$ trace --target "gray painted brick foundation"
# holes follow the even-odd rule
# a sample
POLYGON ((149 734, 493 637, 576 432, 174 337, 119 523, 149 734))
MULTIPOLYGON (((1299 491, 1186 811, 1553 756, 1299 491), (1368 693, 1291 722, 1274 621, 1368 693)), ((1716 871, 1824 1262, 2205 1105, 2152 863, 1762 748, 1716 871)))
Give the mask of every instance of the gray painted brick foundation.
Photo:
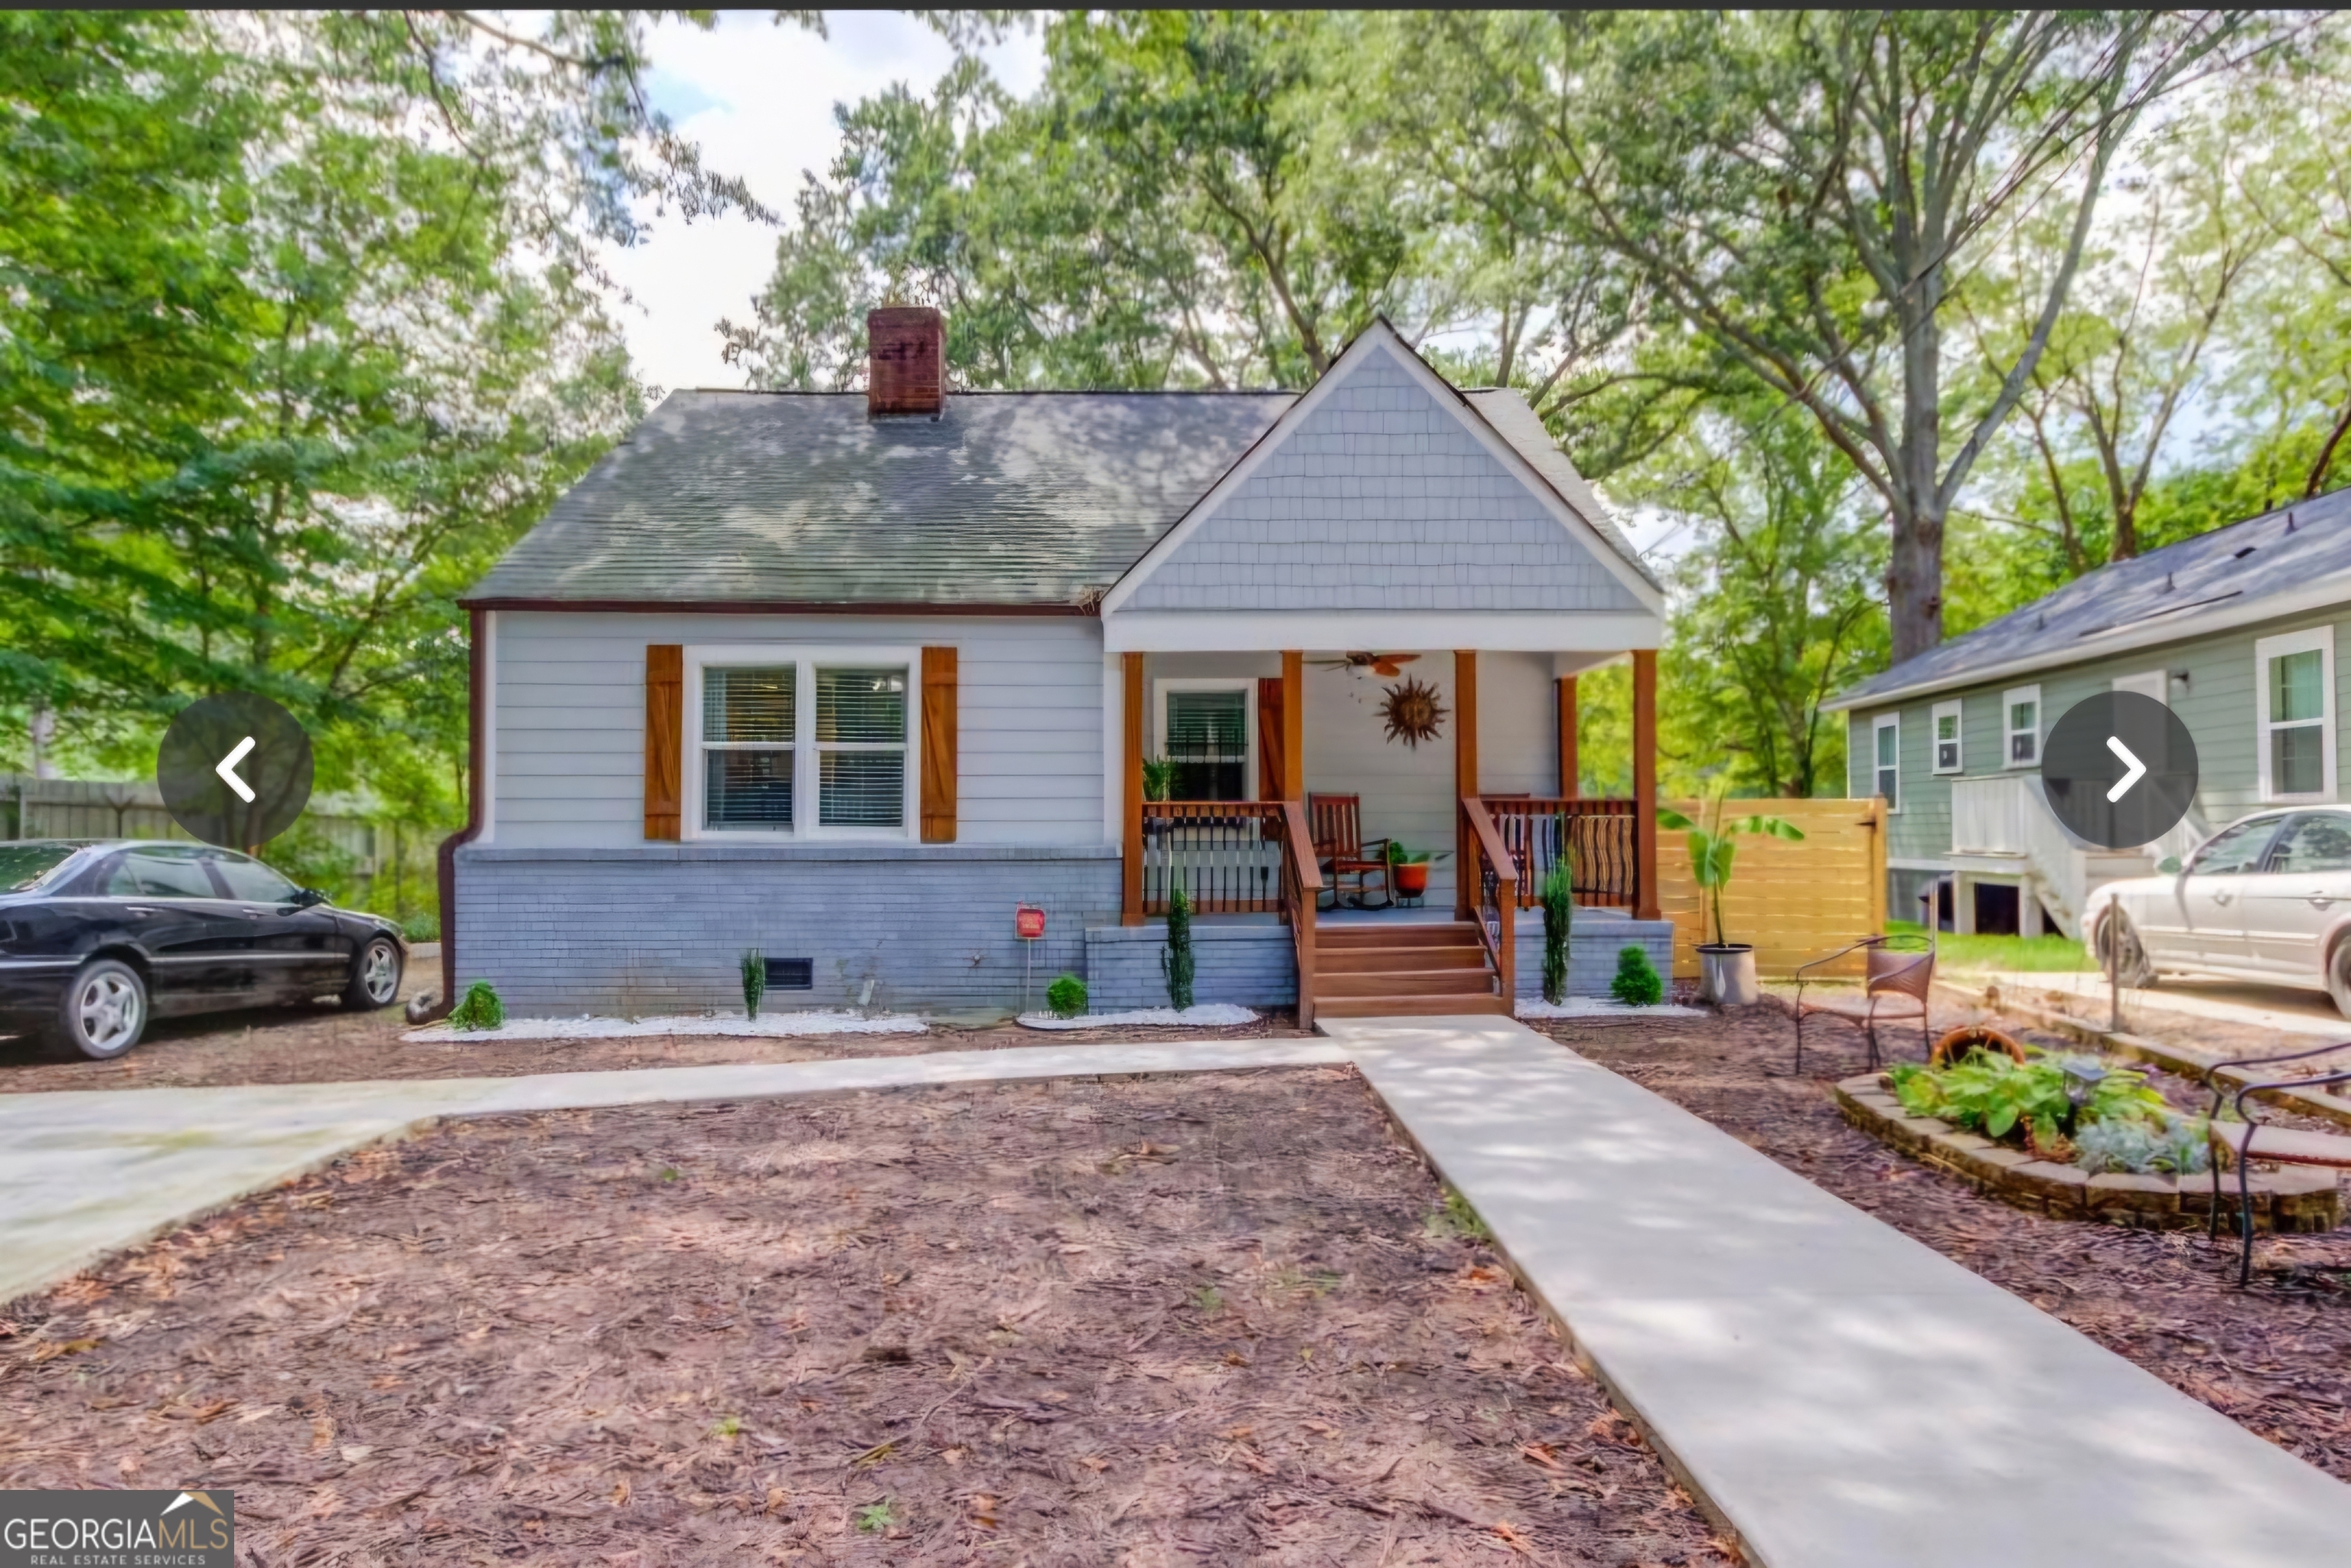
POLYGON ((456 946, 458 983, 488 978, 516 1016, 641 1015, 740 1009, 739 953, 813 959, 813 989, 771 992, 766 1006, 777 1009, 854 1004, 870 977, 872 1008, 917 1010, 1011 1009, 1020 1002, 1025 946, 1013 933, 1016 903, 1040 904, 1048 912, 1048 935, 1034 955, 1036 1004, 1052 977, 1084 966, 1087 928, 1116 917, 1121 868, 1115 849, 1020 849, 972 846, 682 845, 598 850, 467 848, 458 852, 456 946))
MULTIPOLYGON (((1196 961, 1195 1002, 1230 1003, 1251 1007, 1290 1007, 1296 1003, 1296 968, 1291 934, 1288 925, 1271 923, 1226 924, 1200 920, 1192 926, 1196 961)), ((1168 1006, 1168 995, 1160 960, 1166 941, 1164 921, 1135 927, 1110 925, 1086 931, 1086 973, 1091 1010, 1105 1012, 1168 1006)))
MULTIPOLYGON (((1670 920, 1638 921, 1617 911, 1578 907, 1572 920, 1567 992, 1572 997, 1606 998, 1616 971, 1620 950, 1626 946, 1643 946, 1660 977, 1671 979, 1673 929, 1670 920)), ((1523 998, 1541 996, 1542 925, 1541 910, 1520 911, 1517 919, 1517 993, 1523 998)))

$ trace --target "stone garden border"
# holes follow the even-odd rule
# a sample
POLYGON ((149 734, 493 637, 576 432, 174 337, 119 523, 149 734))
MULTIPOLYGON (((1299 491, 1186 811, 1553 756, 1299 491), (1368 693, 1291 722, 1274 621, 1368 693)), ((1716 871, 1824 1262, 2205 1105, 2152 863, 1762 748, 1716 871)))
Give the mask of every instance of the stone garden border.
MULTIPOLYGON (((2048 1162, 1956 1127, 1940 1118, 1909 1116, 1893 1092, 1886 1073, 1863 1074, 1836 1083, 1834 1096, 1845 1121, 1887 1145, 2014 1207, 2055 1218, 2109 1221, 2149 1229, 2206 1225, 2210 1207, 2212 1177, 2207 1172, 2182 1177, 2111 1173, 2092 1176, 2076 1166, 2048 1162)), ((2252 1175, 2251 1185, 2255 1229, 2309 1234, 2335 1229, 2343 1220, 2341 1191, 2334 1171, 2285 1166, 2252 1175)), ((2234 1173, 2222 1173, 2220 1193, 2224 1217, 2236 1213, 2240 1198, 2234 1173)))

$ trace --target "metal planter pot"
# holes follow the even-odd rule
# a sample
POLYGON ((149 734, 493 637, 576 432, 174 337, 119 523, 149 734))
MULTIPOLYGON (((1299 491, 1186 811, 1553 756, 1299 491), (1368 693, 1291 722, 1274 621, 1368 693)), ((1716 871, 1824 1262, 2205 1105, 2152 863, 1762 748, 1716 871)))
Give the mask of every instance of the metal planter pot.
POLYGON ((1706 998, 1720 1006, 1746 1006, 1761 1001, 1761 991, 1757 978, 1753 946, 1743 944, 1702 944, 1697 947, 1701 971, 1701 989, 1706 998))

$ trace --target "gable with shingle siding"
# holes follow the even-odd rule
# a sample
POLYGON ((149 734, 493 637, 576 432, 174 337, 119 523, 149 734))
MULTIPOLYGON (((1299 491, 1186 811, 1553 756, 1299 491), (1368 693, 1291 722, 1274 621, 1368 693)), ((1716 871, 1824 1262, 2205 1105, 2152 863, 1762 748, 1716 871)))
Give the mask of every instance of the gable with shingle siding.
POLYGON ((1611 568, 1560 522, 1556 507, 1490 451, 1458 410, 1442 404, 1385 344, 1379 344, 1288 428, 1278 428, 1247 473, 1135 585, 1123 609, 1625 612, 1646 609, 1611 568))

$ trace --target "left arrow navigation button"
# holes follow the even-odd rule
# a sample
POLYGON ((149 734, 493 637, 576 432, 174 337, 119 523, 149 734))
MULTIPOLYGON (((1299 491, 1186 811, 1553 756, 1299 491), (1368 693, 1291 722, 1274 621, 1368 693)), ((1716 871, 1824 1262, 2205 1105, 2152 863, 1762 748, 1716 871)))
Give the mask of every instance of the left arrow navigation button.
POLYGON ((244 802, 252 803, 256 798, 255 792, 235 772, 236 766, 252 751, 256 744, 255 738, 249 736, 243 738, 215 767, 215 772, 244 802))
POLYGON ((313 784, 314 762, 310 742, 300 723, 280 705, 256 693, 232 692, 202 698, 182 710, 166 731, 158 757, 156 780, 173 820, 194 839, 226 847, 256 852, 291 828, 307 806, 313 784))

